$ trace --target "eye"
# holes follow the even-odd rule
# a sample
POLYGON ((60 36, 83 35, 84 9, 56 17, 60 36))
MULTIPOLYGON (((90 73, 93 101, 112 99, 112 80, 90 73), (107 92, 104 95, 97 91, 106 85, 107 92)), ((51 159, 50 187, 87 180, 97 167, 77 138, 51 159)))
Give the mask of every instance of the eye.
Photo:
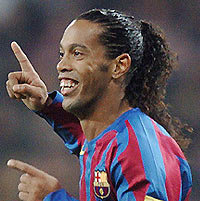
POLYGON ((73 52, 73 56, 78 57, 82 55, 82 53, 80 51, 76 50, 73 52))
POLYGON ((64 54, 63 52, 59 52, 59 56, 60 60, 63 58, 64 54))

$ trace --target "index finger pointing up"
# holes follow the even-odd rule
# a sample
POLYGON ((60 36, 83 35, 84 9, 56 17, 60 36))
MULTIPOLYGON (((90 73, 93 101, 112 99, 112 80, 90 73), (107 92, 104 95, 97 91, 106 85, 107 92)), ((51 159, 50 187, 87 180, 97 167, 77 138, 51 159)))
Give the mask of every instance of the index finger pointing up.
POLYGON ((11 47, 16 57, 19 62, 20 65, 23 72, 34 72, 35 74, 35 71, 31 63, 25 54, 20 47, 16 42, 12 42, 11 45, 11 47))
POLYGON ((44 172, 34 167, 33 166, 26 163, 22 162, 18 160, 17 160, 12 159, 7 162, 8 167, 10 167, 18 170, 25 173, 28 173, 29 175, 42 177, 44 174, 44 172))

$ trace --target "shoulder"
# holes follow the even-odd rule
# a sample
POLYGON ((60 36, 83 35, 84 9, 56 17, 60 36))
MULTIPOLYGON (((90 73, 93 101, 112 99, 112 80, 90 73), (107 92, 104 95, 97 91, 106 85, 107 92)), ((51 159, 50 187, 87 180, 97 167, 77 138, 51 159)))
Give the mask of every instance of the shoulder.
POLYGON ((126 114, 119 123, 117 127, 116 128, 117 133, 116 138, 118 145, 124 145, 128 143, 131 144, 139 143, 142 145, 144 140, 150 139, 150 136, 155 135, 155 131, 154 126, 152 122, 153 120, 148 116, 142 112, 141 112, 139 108, 135 108, 127 112, 126 114))

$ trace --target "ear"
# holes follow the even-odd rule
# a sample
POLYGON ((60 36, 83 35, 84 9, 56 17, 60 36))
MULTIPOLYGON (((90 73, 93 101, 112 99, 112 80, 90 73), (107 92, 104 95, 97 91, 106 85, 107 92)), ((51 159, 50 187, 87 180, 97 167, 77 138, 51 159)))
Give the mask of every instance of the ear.
POLYGON ((131 58, 129 54, 128 53, 124 53, 122 54, 115 59, 115 64, 113 69, 112 76, 114 79, 118 79, 119 78, 126 73, 129 69, 131 65, 131 58))

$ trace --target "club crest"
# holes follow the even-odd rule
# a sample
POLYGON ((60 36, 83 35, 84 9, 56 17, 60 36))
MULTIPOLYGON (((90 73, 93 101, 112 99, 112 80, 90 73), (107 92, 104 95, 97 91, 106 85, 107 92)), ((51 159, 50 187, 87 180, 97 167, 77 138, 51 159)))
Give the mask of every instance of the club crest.
POLYGON ((95 176, 93 186, 94 184, 94 191, 96 196, 102 199, 103 199, 109 196, 110 192, 110 185, 107 180, 107 173, 104 171, 95 171, 95 176))

